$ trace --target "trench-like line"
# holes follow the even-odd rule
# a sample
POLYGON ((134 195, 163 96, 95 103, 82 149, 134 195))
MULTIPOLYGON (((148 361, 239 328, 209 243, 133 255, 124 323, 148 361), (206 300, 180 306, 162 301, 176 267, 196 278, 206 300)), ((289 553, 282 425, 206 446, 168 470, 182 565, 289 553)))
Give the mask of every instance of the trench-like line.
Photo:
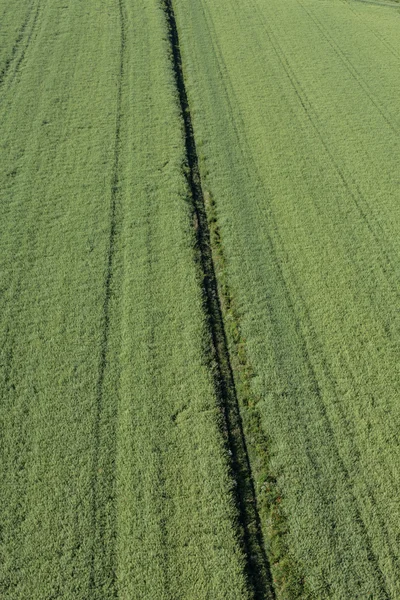
POLYGON ((120 179, 120 157, 122 114, 122 93, 125 65, 126 31, 124 9, 124 0, 117 0, 120 25, 120 50, 116 113, 114 159, 112 172, 110 210, 110 225, 107 257, 102 322, 103 331, 101 346, 99 372, 96 389, 96 410, 94 428, 94 449, 92 479, 93 498, 92 503, 92 526, 94 537, 90 568, 89 585, 90 598, 105 598, 109 599, 118 597, 115 564, 102 565, 102 571, 99 575, 96 571, 96 562, 104 563, 104 556, 115 556, 115 548, 110 549, 104 535, 104 516, 102 512, 101 497, 101 465, 100 452, 102 437, 102 422, 105 410, 104 399, 104 388, 106 372, 108 361, 107 357, 109 349, 111 304, 113 280, 113 269, 115 260, 117 229, 117 204, 119 195, 120 179))
POLYGON ((200 172, 195 139, 183 70, 178 30, 172 0, 162 0, 168 26, 171 57, 182 117, 184 133, 187 165, 187 179, 191 193, 198 260, 201 271, 205 309, 210 336, 214 383, 216 393, 223 415, 225 437, 231 460, 230 464, 232 475, 236 482, 236 502, 241 533, 241 541, 246 559, 246 574, 253 597, 257 600, 275 598, 269 562, 266 553, 251 468, 235 385, 219 294, 209 225, 205 200, 202 189, 200 172))

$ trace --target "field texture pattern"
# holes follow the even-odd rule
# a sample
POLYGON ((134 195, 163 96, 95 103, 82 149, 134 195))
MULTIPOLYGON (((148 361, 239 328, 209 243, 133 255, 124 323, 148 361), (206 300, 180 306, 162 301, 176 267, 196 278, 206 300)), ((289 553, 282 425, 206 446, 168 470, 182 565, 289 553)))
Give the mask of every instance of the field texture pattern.
POLYGON ((0 0, 0 597, 5 600, 356 600, 400 599, 400 169, 400 8, 378 0, 73 0, 0 0))
POLYGON ((262 464, 255 448, 253 463, 258 482, 259 502, 266 505, 264 522, 277 589, 281 597, 344 598, 396 598, 400 596, 399 558, 400 486, 399 274, 400 208, 399 150, 400 18, 399 11, 355 2, 294 0, 278 1, 253 0, 217 2, 202 0, 176 3, 186 77, 196 140, 200 149, 203 186, 210 198, 219 227, 217 239, 225 258, 222 266, 235 306, 228 316, 237 315, 253 401, 259 418, 243 406, 243 419, 248 421, 249 440, 263 434, 270 451, 262 464))
MULTIPOLYGON (((42 2, 38 3, 35 23, 31 16, 14 53, 10 42, 3 55, 11 58, 0 88, 2 214, 1 219, 1 482, 1 539, 0 596, 5 599, 111 599, 248 598, 227 450, 207 352, 209 344, 195 254, 188 186, 183 173, 184 151, 183 131, 171 64, 165 13, 157 1, 116 2, 112 0, 42 2)), ((22 6, 2 23, 8 37, 17 39, 28 10, 22 6)))

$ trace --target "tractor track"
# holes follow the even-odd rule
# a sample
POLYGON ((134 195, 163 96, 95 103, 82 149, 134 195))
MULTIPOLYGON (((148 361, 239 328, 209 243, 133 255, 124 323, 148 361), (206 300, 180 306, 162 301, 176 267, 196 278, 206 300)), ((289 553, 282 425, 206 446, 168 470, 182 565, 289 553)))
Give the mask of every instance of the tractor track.
POLYGON ((0 72, 0 88, 4 87, 4 86, 9 77, 12 83, 21 66, 22 62, 24 61, 27 50, 31 42, 37 24, 40 11, 40 2, 38 2, 35 9, 31 7, 20 29, 11 52, 0 72), (18 57, 18 54, 27 31, 28 33, 25 44, 18 57), (34 15, 31 26, 28 32, 28 26, 31 20, 32 13, 34 15))
MULTIPOLYGON (((104 422, 107 418, 108 414, 105 395, 105 387, 110 341, 110 329, 113 280, 113 270, 115 259, 117 240, 117 208, 120 191, 120 159, 122 116, 122 94, 125 65, 126 31, 124 5, 124 0, 117 0, 121 32, 120 37, 120 52, 116 109, 114 160, 111 183, 110 218, 109 240, 106 261, 106 269, 104 291, 103 316, 103 331, 101 343, 99 373, 97 382, 96 409, 94 428, 94 449, 92 479, 93 496, 92 505, 92 526, 94 533, 94 542, 91 559, 89 583, 90 598, 106 597, 114 599, 118 597, 115 564, 109 564, 115 562, 115 547, 109 548, 110 540, 105 533, 105 527, 107 519, 104 497, 113 495, 113 488, 114 482, 106 481, 102 475, 104 458, 101 449, 105 426, 104 422)), ((110 462, 115 463, 115 449, 113 449, 114 455, 110 462)), ((112 514, 113 521, 117 518, 112 514)), ((115 539, 110 542, 115 545, 115 539)))
POLYGON ((197 255, 202 281, 204 303, 210 339, 210 360, 216 394, 223 417, 223 427, 228 453, 231 457, 230 466, 232 477, 237 482, 235 498, 241 533, 241 541, 246 559, 246 573, 252 595, 255 600, 265 600, 275 598, 269 562, 266 554, 254 483, 238 400, 225 329, 222 309, 214 262, 210 230, 205 199, 203 193, 195 138, 183 71, 178 30, 172 0, 162 0, 168 26, 171 58, 182 118, 185 143, 188 185, 191 193, 194 226, 196 238, 197 255))
POLYGON ((360 2, 366 4, 368 4, 390 8, 395 8, 400 9, 400 3, 397 4, 393 3, 376 0, 353 0, 356 2, 360 2))

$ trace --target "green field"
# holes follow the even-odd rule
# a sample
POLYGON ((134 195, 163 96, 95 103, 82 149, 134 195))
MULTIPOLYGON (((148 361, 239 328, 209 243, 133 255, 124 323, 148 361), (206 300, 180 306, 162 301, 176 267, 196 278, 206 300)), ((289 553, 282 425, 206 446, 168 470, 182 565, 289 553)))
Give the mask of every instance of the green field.
POLYGON ((384 600, 400 598, 400 94, 400 10, 383 1, 329 0, 157 0, 0 0, 0 479, 0 598, 7 600, 292 600, 297 599, 384 600))

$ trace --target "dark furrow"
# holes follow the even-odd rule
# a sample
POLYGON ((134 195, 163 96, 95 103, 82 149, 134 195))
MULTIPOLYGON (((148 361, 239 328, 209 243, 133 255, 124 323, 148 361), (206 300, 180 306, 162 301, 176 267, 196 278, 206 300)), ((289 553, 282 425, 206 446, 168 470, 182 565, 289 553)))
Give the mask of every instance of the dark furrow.
MULTIPOLYGON (((124 11, 124 0, 117 0, 118 4, 121 34, 116 117, 114 160, 111 187, 110 220, 110 230, 106 268, 105 289, 103 309, 103 330, 96 398, 96 413, 94 427, 94 448, 92 482, 93 497, 92 506, 92 526, 94 537, 90 568, 89 591, 91 600, 118 598, 115 564, 107 564, 107 557, 115 557, 115 548, 109 548, 110 540, 105 538, 105 531, 107 516, 103 502, 112 500, 113 490, 107 490, 108 494, 103 494, 104 480, 100 476, 103 472, 101 458, 101 446, 104 426, 103 421, 106 410, 104 399, 105 377, 108 364, 107 356, 109 349, 110 327, 110 308, 112 295, 113 271, 116 243, 117 223, 117 203, 119 195, 120 177, 120 155, 122 111, 122 87, 124 75, 124 59, 126 44, 126 35, 124 11), (95 568, 100 563, 100 572, 95 568)), ((108 455, 111 448, 107 448, 108 455)), ((111 463, 116 461, 113 457, 111 463)), ((113 536, 113 547, 115 541, 113 536)))
POLYGON ((236 482, 236 501, 241 532, 241 540, 246 558, 246 573, 253 597, 258 600, 275 598, 269 562, 266 554, 255 490, 239 406, 223 318, 216 276, 208 217, 201 182, 196 145, 183 72, 178 32, 172 0, 162 0, 168 24, 172 63, 181 111, 184 131, 187 167, 187 178, 191 194, 199 265, 201 270, 204 302, 210 337, 210 351, 215 390, 223 416, 223 424, 227 447, 231 460, 230 466, 233 478, 236 482))
MULTIPOLYGON (((254 375, 254 369, 246 352, 246 341, 241 334, 241 318, 235 307, 235 303, 227 278, 225 266, 226 262, 220 229, 218 227, 214 201, 208 191, 207 209, 210 214, 210 231, 214 244, 216 260, 218 283, 223 291, 222 295, 224 309, 229 318, 229 330, 228 338, 232 339, 233 352, 231 352, 237 384, 238 398, 246 413, 246 420, 244 428, 245 438, 248 442, 249 455, 253 478, 260 486, 256 493, 260 522, 268 551, 269 562, 274 565, 273 574, 274 594, 280 598, 284 588, 288 598, 293 594, 299 597, 305 596, 305 577, 301 566, 289 552, 285 537, 288 531, 287 517, 282 510, 282 491, 278 485, 274 470, 270 464, 270 442, 261 423, 261 414, 256 405, 262 400, 252 389, 251 380, 254 375)), ((217 61, 217 66, 229 110, 224 112, 237 139, 239 151, 243 159, 240 163, 246 174, 247 179, 251 181, 256 173, 258 186, 266 191, 268 198, 272 194, 266 188, 252 154, 253 150, 246 135, 246 127, 241 116, 234 117, 234 104, 231 100, 231 96, 237 101, 232 82, 224 60, 214 25, 205 5, 200 3, 205 21, 209 30, 210 39, 217 61), (252 158, 253 170, 247 163, 248 156, 252 158), (236 118, 241 122, 242 130, 240 135, 236 118)), ((276 246, 271 236, 267 231, 267 238, 275 266, 277 259, 276 246)), ((261 215, 262 213, 258 201, 255 202, 261 215)), ((285 286, 287 282, 279 280, 281 284, 285 286)))

